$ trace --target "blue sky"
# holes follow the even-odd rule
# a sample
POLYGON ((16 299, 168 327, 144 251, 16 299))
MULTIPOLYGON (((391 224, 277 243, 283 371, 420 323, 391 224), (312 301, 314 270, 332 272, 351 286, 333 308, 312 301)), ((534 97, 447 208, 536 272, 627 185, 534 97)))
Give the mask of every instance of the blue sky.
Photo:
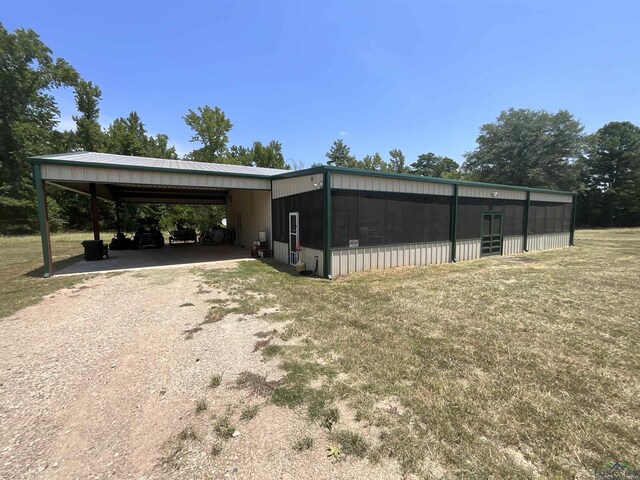
MULTIPOLYGON (((386 159, 391 148, 401 148, 411 163, 418 154, 431 151, 461 161, 463 153, 473 149, 479 128, 508 107, 571 111, 591 133, 611 120, 640 123, 640 2, 497 1, 451 2, 304 1, 92 2, 4 0, 0 19, 9 30, 21 27, 35 29, 53 52, 69 61, 84 77, 102 88, 101 122, 105 124, 136 109, 150 133, 167 133, 181 154, 191 150, 190 131, 181 118, 190 109, 204 104, 220 106, 234 124, 229 143, 249 145, 255 140, 281 140, 286 159, 305 166, 326 160, 324 155, 334 140, 342 136, 357 157, 379 151, 386 159)), ((67 126, 74 111, 72 94, 59 93, 63 126, 67 126)))

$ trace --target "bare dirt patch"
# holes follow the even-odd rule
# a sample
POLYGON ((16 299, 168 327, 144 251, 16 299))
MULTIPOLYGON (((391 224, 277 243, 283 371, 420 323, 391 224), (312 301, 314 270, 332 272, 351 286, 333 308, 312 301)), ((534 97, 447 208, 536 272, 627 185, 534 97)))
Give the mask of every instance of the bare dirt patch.
POLYGON ((100 275, 88 280, 82 288, 62 290, 4 320, 0 346, 0 478, 219 478, 230 475, 236 478, 389 478, 397 475, 394 466, 376 466, 356 457, 334 462, 326 457, 327 435, 319 426, 310 424, 303 413, 269 404, 269 395, 280 383, 283 373, 255 349, 256 339, 269 338, 278 331, 265 319, 263 311, 227 314, 214 323, 205 321, 213 305, 227 302, 227 292, 208 286, 204 289, 199 269, 158 269, 124 273, 115 277, 100 275), (314 439, 314 447, 300 453, 291 447, 301 434, 314 439))
POLYGON ((90 280, 81 288, 61 291, 3 321, 3 334, 0 338, 1 371, 0 426, 0 478, 74 478, 94 476, 139 477, 155 470, 162 442, 184 427, 194 403, 204 389, 213 371, 224 371, 229 378, 246 369, 266 375, 273 368, 264 363, 258 354, 251 354, 256 332, 270 328, 264 320, 248 319, 240 324, 236 322, 205 325, 191 341, 184 341, 184 332, 194 328, 204 319, 210 307, 206 300, 216 297, 216 291, 203 292, 199 275, 189 270, 172 269, 122 274, 114 278, 102 276, 90 280), (180 307, 186 302, 194 304, 188 310, 180 307))

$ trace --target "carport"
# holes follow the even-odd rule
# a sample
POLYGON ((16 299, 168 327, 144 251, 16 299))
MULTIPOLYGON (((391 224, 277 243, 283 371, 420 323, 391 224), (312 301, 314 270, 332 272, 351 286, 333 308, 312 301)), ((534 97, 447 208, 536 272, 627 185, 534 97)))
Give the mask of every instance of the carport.
POLYGON ((226 205, 228 226, 236 230, 236 244, 248 246, 251 240, 258 239, 258 232, 266 232, 267 240, 271 246, 271 177, 287 171, 266 168, 163 159, 86 152, 31 157, 28 161, 32 164, 37 197, 40 230, 41 234, 45 277, 53 276, 53 267, 46 190, 50 184, 90 196, 94 240, 100 240, 100 234, 97 202, 99 198, 117 203, 226 205))

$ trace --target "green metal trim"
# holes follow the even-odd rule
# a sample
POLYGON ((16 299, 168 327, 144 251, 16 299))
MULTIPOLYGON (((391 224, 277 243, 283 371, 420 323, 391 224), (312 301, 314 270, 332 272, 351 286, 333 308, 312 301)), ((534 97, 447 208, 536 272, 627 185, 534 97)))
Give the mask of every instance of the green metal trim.
POLYGON ((528 251, 528 224, 529 210, 531 201, 530 196, 530 192, 527 192, 523 215, 523 251, 526 252, 528 251))
POLYGON ((493 256, 501 256, 503 253, 504 229, 504 216, 502 212, 484 211, 481 214, 480 247, 480 257, 493 256), (482 249, 482 243, 484 235, 484 215, 500 216, 500 251, 496 253, 483 254, 482 249))
POLYGON ((569 244, 570 246, 574 246, 575 227, 576 220, 577 202, 577 195, 573 197, 572 202, 572 209, 571 220, 570 233, 569 244))
POLYGON ((261 179, 273 179, 274 175, 249 174, 245 173, 218 172, 172 168, 142 166, 98 163, 94 162, 78 162, 42 157, 30 157, 26 160, 34 165, 39 164, 66 165, 78 167, 87 167, 107 169, 133 170, 136 171, 148 171, 170 173, 189 174, 210 176, 239 177, 261 179))
POLYGON ((47 223, 46 200, 41 173, 40 165, 34 163, 33 168, 34 179, 36 190, 36 195, 38 211, 38 215, 41 239, 44 269, 44 277, 47 278, 52 275, 53 268, 51 264, 49 237, 47 233, 47 223))
POLYGON ((454 264, 457 260, 457 222, 458 198, 458 185, 454 185, 454 192, 453 199, 451 207, 451 223, 450 228, 451 232, 450 236, 451 246, 451 260, 454 264))
POLYGON ((292 171, 279 174, 275 174, 274 176, 270 177, 273 180, 278 180, 297 177, 301 176, 317 174, 318 173, 324 173, 330 167, 322 166, 318 166, 316 167, 312 167, 307 169, 299 170, 292 171))
POLYGON ((324 172, 323 186, 324 188, 324 229, 324 267, 323 269, 324 277, 331 279, 332 278, 331 265, 331 254, 332 248, 331 244, 332 234, 331 229, 332 225, 331 196, 331 176, 330 171, 326 170, 324 172))

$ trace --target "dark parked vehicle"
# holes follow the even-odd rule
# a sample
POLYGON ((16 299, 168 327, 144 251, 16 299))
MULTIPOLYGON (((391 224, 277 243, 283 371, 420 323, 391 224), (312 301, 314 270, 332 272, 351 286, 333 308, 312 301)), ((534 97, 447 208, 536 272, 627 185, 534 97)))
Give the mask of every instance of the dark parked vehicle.
POLYGON ((133 239, 133 250, 146 247, 160 248, 164 247, 165 241, 160 229, 158 220, 148 218, 150 219, 139 219, 137 225, 136 233, 133 239))
POLYGON ((195 243, 197 242, 197 234, 195 229, 190 226, 185 224, 181 222, 176 222, 176 230, 170 232, 169 243, 171 244, 175 242, 187 242, 191 241, 195 243))
POLYGON ((125 234, 121 232, 117 232, 112 239, 109 245, 109 250, 126 250, 133 249, 133 238, 128 238, 125 234))
POLYGON ((235 236, 235 231, 232 229, 228 229, 224 227, 219 226, 217 227, 211 227, 207 229, 201 234, 200 239, 200 245, 220 245, 226 243, 233 243, 235 236))

